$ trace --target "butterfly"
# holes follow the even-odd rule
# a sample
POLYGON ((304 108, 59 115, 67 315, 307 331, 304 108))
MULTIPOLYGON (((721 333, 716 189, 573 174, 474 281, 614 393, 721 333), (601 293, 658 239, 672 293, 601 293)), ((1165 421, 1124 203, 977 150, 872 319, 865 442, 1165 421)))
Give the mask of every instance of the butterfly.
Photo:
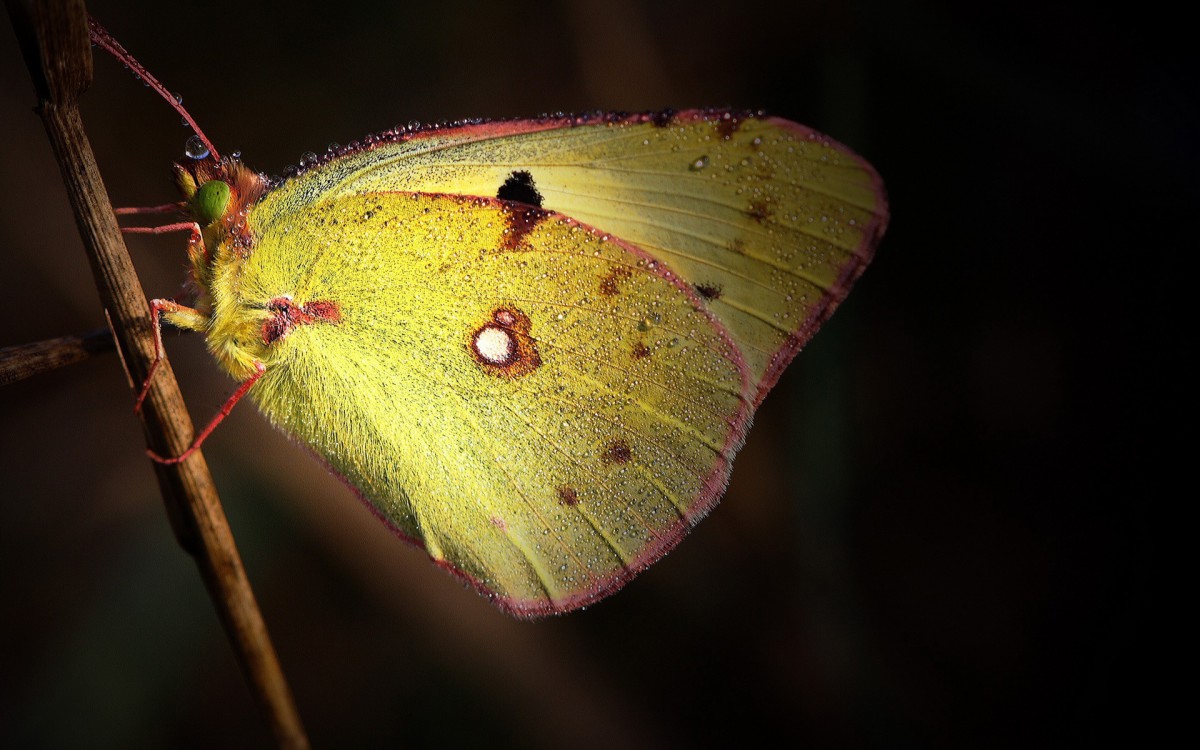
MULTIPOLYGON (((200 132, 175 170, 188 222, 191 301, 154 300, 156 318, 203 335, 216 362, 241 384, 228 406, 247 394, 266 417, 327 466, 388 526, 512 615, 535 616, 572 610, 606 597, 667 552, 719 501, 754 413, 787 365, 840 303, 868 263, 888 221, 882 180, 870 165, 841 144, 802 125, 756 112, 686 110, 646 114, 599 113, 394 129, 305 160, 282 179, 270 179, 230 157, 220 157, 200 132)), ((92 39, 132 60, 95 24, 92 39)))

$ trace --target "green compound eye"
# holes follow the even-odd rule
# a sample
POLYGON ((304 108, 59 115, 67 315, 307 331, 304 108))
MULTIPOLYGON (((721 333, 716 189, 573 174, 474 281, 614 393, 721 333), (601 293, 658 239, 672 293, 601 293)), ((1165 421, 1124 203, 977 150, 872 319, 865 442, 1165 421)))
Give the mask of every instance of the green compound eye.
POLYGON ((219 180, 212 180, 207 182, 198 189, 193 198, 194 209, 201 223, 205 225, 209 224, 224 216, 230 199, 231 191, 228 184, 219 180))

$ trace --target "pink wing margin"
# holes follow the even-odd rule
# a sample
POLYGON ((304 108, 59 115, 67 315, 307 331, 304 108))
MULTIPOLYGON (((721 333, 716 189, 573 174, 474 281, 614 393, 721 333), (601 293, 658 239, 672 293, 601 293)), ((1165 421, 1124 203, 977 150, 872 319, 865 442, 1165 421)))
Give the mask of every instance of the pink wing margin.
POLYGON ((804 139, 822 142, 852 158, 869 176, 876 201, 871 222, 863 229, 862 239, 840 270, 836 282, 810 309, 795 331, 789 335, 783 347, 774 355, 763 376, 754 405, 756 409, 796 355, 808 342, 825 321, 829 319, 874 257, 875 251, 886 230, 889 219, 889 211, 886 191, 881 178, 872 165, 846 146, 809 128, 781 118, 771 117, 769 121, 783 128, 791 130, 804 139))

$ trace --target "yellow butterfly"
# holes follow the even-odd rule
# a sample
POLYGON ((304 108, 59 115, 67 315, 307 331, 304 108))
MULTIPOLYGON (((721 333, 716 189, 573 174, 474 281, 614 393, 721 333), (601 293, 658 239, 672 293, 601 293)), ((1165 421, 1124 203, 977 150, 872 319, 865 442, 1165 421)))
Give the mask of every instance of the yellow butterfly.
POLYGON ((837 307, 870 259, 889 216, 881 180, 869 165, 842 145, 801 125, 757 113, 693 110, 649 115, 599 114, 394 130, 313 159, 277 182, 207 148, 175 167, 196 230, 189 246, 194 304, 155 300, 155 310, 176 327, 203 332, 214 357, 268 417, 340 476, 386 524, 511 613, 528 616, 571 610, 607 596, 672 548, 719 500, 756 408, 793 357, 837 307))

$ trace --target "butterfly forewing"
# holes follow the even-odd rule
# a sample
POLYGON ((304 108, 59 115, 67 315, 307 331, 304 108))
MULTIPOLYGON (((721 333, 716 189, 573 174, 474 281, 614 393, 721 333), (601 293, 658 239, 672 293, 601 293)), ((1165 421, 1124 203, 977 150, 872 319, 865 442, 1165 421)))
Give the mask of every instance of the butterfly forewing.
POLYGON ((794 354, 836 307, 866 264, 887 221, 882 184, 874 170, 846 148, 810 130, 783 120, 725 113, 684 112, 670 117, 585 118, 491 124, 427 132, 334 159, 311 179, 326 194, 395 190, 505 197, 505 186, 519 178, 524 188, 511 194, 582 221, 641 248, 665 263, 696 290, 739 345, 761 399, 794 354))

